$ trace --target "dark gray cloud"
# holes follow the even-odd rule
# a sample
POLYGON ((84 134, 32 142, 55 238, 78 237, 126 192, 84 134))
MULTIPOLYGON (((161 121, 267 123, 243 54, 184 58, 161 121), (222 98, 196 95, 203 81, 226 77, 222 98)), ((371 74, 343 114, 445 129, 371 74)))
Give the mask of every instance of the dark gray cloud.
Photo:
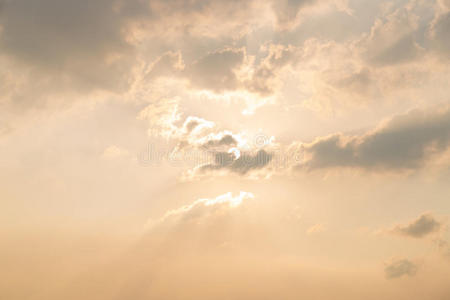
POLYGON ((385 268, 385 272, 386 278, 391 279, 400 278, 398 277, 407 276, 414 276, 417 272, 418 268, 416 264, 415 264, 409 260, 405 259, 398 259, 400 260, 395 260, 388 264, 385 268))
POLYGON ((393 233, 409 237, 417 238, 421 238, 439 230, 443 225, 438 221, 430 214, 424 214, 409 224, 396 226, 392 231, 393 233))
POLYGON ((193 130, 198 126, 200 125, 199 121, 195 120, 190 120, 184 124, 184 126, 186 130, 187 133, 189 133, 193 130))
MULTIPOLYGON (((64 102, 68 103, 82 95, 97 91, 106 91, 116 93, 126 92, 130 89, 146 60, 170 50, 151 70, 149 77, 163 76, 183 69, 178 52, 181 48, 188 48, 191 53, 199 50, 194 46, 173 44, 173 39, 182 36, 184 40, 194 36, 207 40, 212 36, 227 34, 237 35, 243 27, 250 26, 255 1, 197 1, 100 0, 96 1, 44 0, 37 1, 17 0, 0 0, 0 58, 7 61, 6 69, 12 74, 15 87, 0 95, 0 101, 13 103, 21 109, 33 106, 41 107, 51 101, 56 102, 55 98, 62 99, 64 94, 64 102), (67 92, 74 93, 73 97, 69 97, 67 92), (217 33, 219 26, 221 34, 217 33)), ((222 53, 222 57, 217 60, 210 58, 210 63, 217 63, 214 76, 210 74, 204 76, 210 80, 197 77, 208 71, 208 62, 197 61, 189 71, 189 76, 193 76, 193 84, 201 86, 211 84, 213 89, 221 90, 235 87, 236 83, 231 64, 230 69, 223 65, 226 54, 222 53)))
POLYGON ((445 151, 450 146, 450 109, 446 108, 441 110, 431 111, 424 111, 416 110, 403 115, 396 116, 379 128, 362 136, 356 137, 350 137, 338 134, 319 139, 309 144, 304 145, 305 154, 308 158, 299 168, 314 169, 342 167, 383 170, 401 170, 416 169, 424 165, 431 155, 445 151))
POLYGON ((184 122, 181 128, 178 130, 179 134, 173 137, 180 139, 176 148, 176 151, 186 148, 197 148, 205 150, 212 150, 216 151, 225 147, 234 146, 238 145, 237 137, 231 131, 213 131, 215 124, 212 122, 193 116, 188 116, 184 122))
POLYGON ((261 149, 257 153, 253 154, 249 153, 243 153, 237 158, 234 153, 222 152, 217 152, 213 153, 214 157, 214 163, 201 166, 199 170, 202 172, 214 170, 228 170, 232 172, 237 174, 244 175, 253 170, 260 169, 264 167, 269 164, 273 157, 271 153, 266 152, 265 150, 261 149))
POLYGON ((16 0, 4 2, 0 19, 0 23, 3 29, 0 38, 0 52, 30 67, 40 69, 41 76, 52 74, 54 78, 65 77, 72 85, 89 89, 100 88, 111 90, 124 89, 128 80, 129 72, 133 64, 133 47, 127 40, 126 34, 127 26, 134 22, 140 17, 149 17, 151 13, 148 4, 144 1, 137 0, 124 2, 107 0, 91 1, 49 0, 33 1, 16 0))
POLYGON ((200 138, 200 140, 196 140, 195 138, 189 138, 189 136, 183 137, 178 143, 174 151, 179 151, 185 149, 192 148, 196 148, 208 151, 212 151, 212 150, 216 151, 219 149, 223 149, 224 147, 237 146, 238 142, 234 136, 230 133, 220 133, 216 135, 210 135, 206 137, 200 138))
POLYGON ((226 134, 221 137, 209 140, 201 146, 201 147, 209 149, 211 148, 223 146, 235 146, 239 143, 238 142, 231 134, 226 134))

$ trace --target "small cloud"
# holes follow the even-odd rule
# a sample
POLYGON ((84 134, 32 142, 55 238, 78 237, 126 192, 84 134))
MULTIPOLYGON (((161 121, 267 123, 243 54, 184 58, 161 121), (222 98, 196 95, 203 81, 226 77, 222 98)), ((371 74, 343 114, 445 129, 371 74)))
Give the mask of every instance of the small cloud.
POLYGON ((385 274, 387 279, 392 279, 399 278, 406 275, 407 276, 413 276, 417 273, 417 269, 418 269, 417 265, 409 260, 405 259, 397 259, 399 260, 394 260, 389 263, 385 266, 385 274))
POLYGON ((443 225, 438 221, 430 214, 426 213, 428 214, 423 214, 419 217, 406 225, 398 225, 393 229, 391 231, 392 233, 404 236, 416 238, 421 238, 439 230, 443 225))

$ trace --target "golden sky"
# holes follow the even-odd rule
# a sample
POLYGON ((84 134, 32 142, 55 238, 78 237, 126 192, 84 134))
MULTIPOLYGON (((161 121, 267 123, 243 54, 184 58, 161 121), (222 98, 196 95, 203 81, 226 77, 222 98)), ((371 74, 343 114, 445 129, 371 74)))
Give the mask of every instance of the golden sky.
POLYGON ((450 300, 450 0, 0 0, 0 299, 11 300, 225 300, 302 299, 335 300, 450 300))

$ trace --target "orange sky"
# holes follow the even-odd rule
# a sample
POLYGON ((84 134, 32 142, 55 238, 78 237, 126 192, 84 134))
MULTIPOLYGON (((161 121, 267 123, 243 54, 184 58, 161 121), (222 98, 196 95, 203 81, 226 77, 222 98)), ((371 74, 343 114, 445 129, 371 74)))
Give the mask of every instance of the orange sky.
POLYGON ((359 0, 34 0, 0 0, 0 221, 0 299, 21 300, 85 299, 89 300, 260 299, 376 300, 437 300, 450 298, 450 235, 447 228, 450 212, 450 0, 403 0, 381 1, 359 0))

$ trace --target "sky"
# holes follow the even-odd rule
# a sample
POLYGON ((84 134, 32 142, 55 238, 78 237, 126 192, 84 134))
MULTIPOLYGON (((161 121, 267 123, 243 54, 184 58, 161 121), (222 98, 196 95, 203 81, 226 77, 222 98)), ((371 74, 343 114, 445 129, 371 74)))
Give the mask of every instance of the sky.
POLYGON ((395 300, 450 299, 450 249, 450 0, 77 0, 0 0, 0 266, 0 298, 11 300, 181 300, 240 299, 395 300))

